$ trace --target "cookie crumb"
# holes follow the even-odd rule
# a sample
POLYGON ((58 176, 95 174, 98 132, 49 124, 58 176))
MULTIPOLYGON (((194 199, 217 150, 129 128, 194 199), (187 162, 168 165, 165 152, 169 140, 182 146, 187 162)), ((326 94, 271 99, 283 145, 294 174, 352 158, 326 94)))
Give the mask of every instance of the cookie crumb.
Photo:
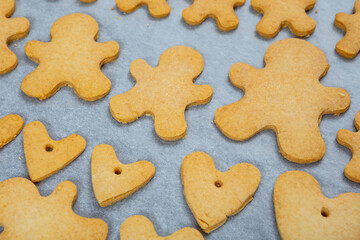
POLYGON ((17 47, 17 44, 15 42, 14 46, 17 47))
POLYGON ((114 7, 112 7, 111 10, 114 10, 114 7))
POLYGON ((344 97, 345 97, 345 94, 343 93, 338 93, 339 96, 344 97))
POLYGON ((150 25, 151 24, 147 24, 148 29, 150 25))
POLYGON ((318 12, 318 10, 315 10, 316 15, 318 12))
POLYGON ((117 19, 121 20, 121 17, 119 16, 117 16, 117 19))

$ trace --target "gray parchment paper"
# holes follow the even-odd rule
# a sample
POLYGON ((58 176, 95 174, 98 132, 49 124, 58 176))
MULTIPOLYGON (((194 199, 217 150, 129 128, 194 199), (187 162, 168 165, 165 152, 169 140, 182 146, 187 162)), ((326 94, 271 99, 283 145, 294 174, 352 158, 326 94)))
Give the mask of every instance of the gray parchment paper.
MULTIPOLYGON (((204 151, 213 158, 218 169, 224 171, 236 163, 247 162, 253 164, 260 170, 263 178, 252 202, 220 228, 212 233, 204 236, 207 240, 254 239, 279 239, 274 213, 272 198, 273 185, 280 174, 289 170, 303 170, 313 175, 319 182, 325 195, 330 198, 345 192, 360 192, 360 185, 349 181, 342 173, 351 156, 350 151, 336 143, 336 132, 342 128, 355 130, 353 124, 354 116, 360 108, 360 55, 354 60, 347 60, 335 53, 335 45, 343 36, 343 32, 333 25, 336 12, 352 13, 354 0, 319 0, 309 15, 317 21, 317 27, 313 35, 306 39, 323 50, 327 56, 330 67, 328 74, 320 81, 325 85, 345 88, 351 95, 351 108, 339 117, 327 115, 319 125, 327 147, 326 153, 321 161, 308 165, 295 164, 284 159, 278 151, 275 134, 271 131, 265 131, 244 142, 232 141, 223 136, 213 123, 215 110, 221 106, 237 101, 243 96, 243 92, 228 81, 228 72, 233 63, 244 62, 258 68, 263 67, 263 56, 268 46, 275 41, 292 36, 288 29, 282 30, 276 38, 268 40, 261 37, 256 33, 255 27, 261 16, 250 7, 250 0, 236 10, 240 23, 236 30, 224 33, 219 31, 211 19, 198 26, 189 26, 182 20, 181 11, 191 4, 192 0, 168 0, 173 12, 164 19, 152 19, 145 6, 130 14, 123 14, 116 9, 114 0, 98 0, 94 3, 82 3, 78 0, 17 0, 17 9, 13 17, 24 16, 30 20, 31 26, 29 36, 10 45, 11 50, 18 56, 19 64, 14 71, 0 77, 0 117, 12 113, 20 114, 27 123, 38 120, 45 124, 51 137, 58 140, 76 132, 86 139, 87 145, 85 152, 63 170, 36 185, 42 195, 49 195, 60 181, 71 180, 78 186, 78 197, 73 210, 81 216, 101 218, 108 223, 109 231, 108 239, 119 239, 119 229, 123 221, 130 216, 137 214, 145 215, 153 222, 159 235, 166 236, 183 227, 198 227, 184 199, 180 176, 180 167, 184 157, 194 151, 204 151), (120 44, 120 57, 113 63, 106 64, 102 69, 104 73, 112 82, 111 92, 104 98, 95 102, 87 102, 78 98, 70 88, 65 87, 49 99, 42 102, 28 97, 20 91, 20 85, 23 78, 36 68, 37 64, 28 59, 24 52, 24 44, 31 40, 49 41, 50 28, 54 21, 63 16, 74 12, 86 13, 95 18, 100 25, 98 42, 114 40, 120 44), (188 128, 186 139, 174 142, 163 141, 155 135, 152 117, 143 117, 131 124, 123 125, 113 119, 108 108, 110 98, 117 94, 126 92, 134 86, 135 82, 129 74, 129 65, 134 59, 143 58, 153 66, 157 65, 160 54, 168 48, 176 45, 184 45, 192 47, 201 53, 205 62, 203 73, 196 79, 196 84, 209 84, 214 88, 214 94, 210 103, 190 108, 185 112, 188 128), (102 142, 113 146, 121 162, 130 163, 140 160, 150 160, 156 167, 155 177, 149 184, 128 198, 106 208, 101 208, 96 201, 92 188, 90 170, 91 149, 102 142)), ((22 144, 23 140, 22 132, 15 140, 0 150, 0 181, 13 177, 28 177, 22 144)))

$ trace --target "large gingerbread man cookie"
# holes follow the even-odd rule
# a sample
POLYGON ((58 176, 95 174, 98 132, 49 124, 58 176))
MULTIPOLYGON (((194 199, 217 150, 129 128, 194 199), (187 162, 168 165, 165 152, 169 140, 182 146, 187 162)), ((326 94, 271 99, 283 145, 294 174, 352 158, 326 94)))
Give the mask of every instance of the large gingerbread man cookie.
POLYGON ((140 215, 132 216, 125 220, 120 229, 120 240, 204 240, 204 239, 200 232, 195 229, 187 227, 188 228, 183 228, 168 236, 162 237, 158 236, 151 221, 144 216, 140 215))
POLYGON ((132 62, 130 68, 130 72, 137 82, 134 88, 125 93, 117 95, 111 98, 110 103, 110 110, 113 117, 117 120, 123 123, 133 122, 139 117, 145 114, 151 114, 155 122, 155 130, 158 136, 165 140, 176 140, 185 137, 187 127, 184 112, 189 106, 200 104, 204 104, 210 101, 212 96, 212 88, 207 85, 196 85, 192 82, 202 71, 204 65, 202 55, 190 47, 180 46, 176 46, 168 49, 160 56, 159 65, 154 68, 150 66, 142 59, 138 59, 132 62))
POLYGON ((23 38, 28 34, 30 26, 29 21, 25 18, 9 18, 14 13, 16 4, 15 5, 15 0, 0 0, 0 75, 7 73, 13 70, 17 65, 17 58, 15 54, 8 48, 8 43, 23 38))
POLYGON ((259 12, 263 14, 263 17, 256 27, 258 33, 263 36, 269 38, 275 37, 278 34, 282 27, 289 27, 290 31, 297 36, 302 37, 309 36, 315 29, 316 25, 316 21, 309 17, 306 13, 306 11, 312 9, 317 1, 315 0, 251 0, 251 4, 254 9, 259 12))
POLYGON ((265 68, 258 69, 243 63, 236 63, 231 67, 229 76, 231 83, 245 91, 244 97, 239 101, 216 110, 215 117, 215 123, 224 135, 234 140, 243 141, 263 130, 270 129, 276 132, 281 154, 289 160, 298 163, 310 163, 320 160, 325 153, 326 147, 318 127, 323 114, 333 114, 338 115, 348 109, 350 105, 350 96, 344 89, 324 86, 318 81, 327 73, 329 66, 325 55, 320 49, 304 40, 298 39, 285 39, 274 43, 267 50, 265 56, 265 68))
POLYGON ((198 25, 202 23, 205 19, 210 17, 215 19, 218 28, 223 31, 229 31, 238 27, 239 21, 234 11, 235 7, 243 5, 245 2, 245 0, 192 0, 195 2, 191 6, 185 9, 182 14, 183 18, 188 24, 193 25, 198 25))
POLYGON ((115 42, 96 43, 98 32, 98 24, 93 18, 85 14, 75 13, 63 17, 57 20, 53 25, 51 29, 51 42, 46 43, 38 41, 31 41, 26 44, 25 51, 28 57, 39 64, 38 68, 25 77, 21 85, 22 91, 28 96, 37 98, 41 100, 48 98, 55 94, 60 88, 67 85, 74 89, 75 93, 81 98, 88 101, 93 101, 103 97, 111 90, 111 82, 101 71, 101 66, 106 63, 114 60, 118 57, 119 51, 119 44, 115 42))
POLYGON ((335 20, 335 25, 339 28, 346 32, 345 37, 337 43, 336 47, 336 51, 341 55, 347 58, 354 58, 359 53, 360 49, 360 0, 356 0, 354 8, 354 14, 350 15, 345 13, 337 13, 335 20))
POLYGON ((105 240, 107 236, 107 225, 102 219, 94 219, 82 217, 74 213, 72 207, 76 199, 77 192, 75 184, 69 181, 61 182, 55 189, 51 195, 44 197, 40 195, 35 185, 30 181, 24 178, 11 178, 0 183, 0 224, 4 227, 4 231, 0 235, 0 239, 13 240, 42 240, 46 239, 69 240, 105 240))
POLYGON ((170 13, 171 9, 166 0, 116 0, 117 7, 122 11, 127 13, 135 11, 138 8, 143 5, 147 5, 149 10, 150 15, 156 18, 160 18, 165 17, 170 13))
POLYGON ((346 177, 352 181, 360 183, 360 110, 356 115, 354 120, 355 126, 358 131, 356 132, 352 132, 348 130, 344 129, 339 130, 338 134, 337 135, 337 139, 338 143, 350 149, 353 155, 351 160, 350 161, 346 166, 344 172, 346 177))
POLYGON ((319 184, 313 176, 301 171, 288 171, 279 176, 275 183, 273 197, 277 225, 282 240, 358 240, 360 236, 360 193, 345 193, 333 198, 328 198, 323 195, 319 184))

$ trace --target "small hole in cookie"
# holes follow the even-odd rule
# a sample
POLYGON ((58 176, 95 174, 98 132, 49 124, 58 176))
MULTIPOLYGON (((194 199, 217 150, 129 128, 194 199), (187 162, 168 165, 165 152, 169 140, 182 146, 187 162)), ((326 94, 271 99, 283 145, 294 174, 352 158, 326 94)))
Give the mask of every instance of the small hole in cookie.
POLYGON ((53 150, 53 146, 51 144, 47 144, 45 147, 45 150, 48 152, 52 152, 53 150))
POLYGON ((223 187, 221 186, 223 185, 222 182, 220 180, 218 180, 214 183, 217 188, 223 187))
POLYGON ((116 175, 120 175, 122 171, 120 168, 115 168, 114 172, 116 175))
POLYGON ((328 209, 324 207, 321 209, 321 215, 324 217, 328 217, 329 215, 330 214, 328 209))

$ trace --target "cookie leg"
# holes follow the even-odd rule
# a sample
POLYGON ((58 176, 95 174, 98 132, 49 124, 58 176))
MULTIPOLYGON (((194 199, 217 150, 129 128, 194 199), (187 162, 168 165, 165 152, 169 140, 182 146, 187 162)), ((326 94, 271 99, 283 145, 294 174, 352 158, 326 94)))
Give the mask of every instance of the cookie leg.
POLYGON ((279 32, 281 28, 281 24, 282 24, 281 20, 277 18, 277 17, 270 14, 266 14, 266 12, 263 17, 257 25, 256 28, 258 33, 264 37, 268 38, 272 38, 276 36, 279 32))
POLYGON ((184 10, 182 13, 183 18, 185 21, 186 22, 191 25, 198 25, 202 23, 207 17, 207 14, 204 13, 196 7, 196 3, 194 3, 194 4, 184 10))
POLYGON ((346 177, 352 181, 360 183, 360 156, 355 153, 352 154, 354 154, 352 158, 348 164, 346 166, 344 172, 346 177))
POLYGON ((142 5, 143 5, 143 0, 134 0, 130 1, 126 0, 116 0, 116 4, 119 9, 124 12, 129 13, 134 11, 142 5))
POLYGON ((311 18, 305 13, 301 13, 296 16, 288 21, 288 25, 292 33, 299 37, 303 37, 308 36, 315 30, 316 25, 316 21, 311 18))
POLYGON ((336 47, 336 51, 341 55, 345 57, 350 59, 355 58, 358 53, 359 53, 360 47, 360 41, 353 41, 358 37, 354 37, 351 33, 346 33, 346 34, 343 39, 342 39, 337 43, 336 47))
POLYGON ((7 44, 2 44, 0 47, 0 75, 5 74, 13 70, 17 65, 17 58, 15 54, 7 47, 7 44))
POLYGON ((185 109, 178 109, 172 108, 174 109, 165 109, 154 113, 154 122, 155 130, 158 136, 163 139, 169 141, 174 141, 185 137, 187 127, 184 113, 185 109))
POLYGON ((219 29, 223 31, 230 31, 235 29, 238 27, 239 21, 237 16, 232 8, 229 9, 229 10, 218 13, 215 17, 216 22, 219 29))
POLYGON ((326 147, 319 130, 318 123, 319 122, 307 123, 300 120, 296 122, 289 120, 286 125, 281 126, 276 132, 277 134, 278 144, 280 149, 280 153, 287 159, 293 162, 300 163, 302 164, 315 162, 321 159, 325 153, 326 147))
POLYGON ((151 16, 158 18, 165 17, 170 14, 171 9, 166 0, 150 0, 148 6, 149 11, 151 16))

